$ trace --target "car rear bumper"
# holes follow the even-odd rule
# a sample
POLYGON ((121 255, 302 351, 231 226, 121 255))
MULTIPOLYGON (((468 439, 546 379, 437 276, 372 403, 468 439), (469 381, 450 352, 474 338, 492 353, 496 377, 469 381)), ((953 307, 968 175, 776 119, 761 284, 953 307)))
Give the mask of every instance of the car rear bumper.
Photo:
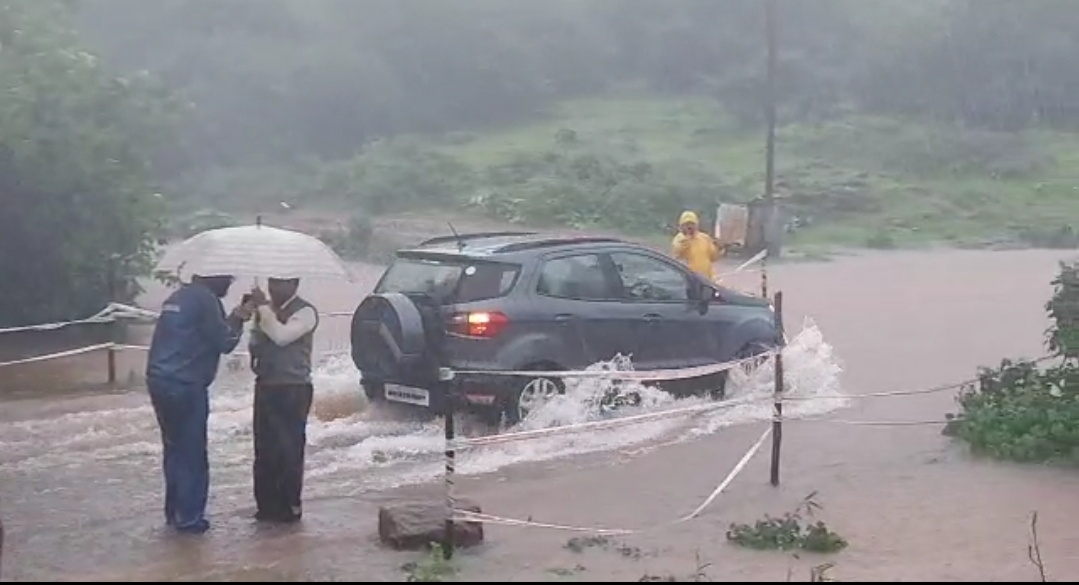
POLYGON ((445 409, 448 388, 452 388, 460 396, 457 404, 477 408, 494 408, 499 406, 504 398, 509 385, 491 377, 460 376, 452 384, 444 386, 438 385, 431 388, 423 388, 386 382, 382 384, 385 399, 390 402, 418 407, 440 412, 445 409))

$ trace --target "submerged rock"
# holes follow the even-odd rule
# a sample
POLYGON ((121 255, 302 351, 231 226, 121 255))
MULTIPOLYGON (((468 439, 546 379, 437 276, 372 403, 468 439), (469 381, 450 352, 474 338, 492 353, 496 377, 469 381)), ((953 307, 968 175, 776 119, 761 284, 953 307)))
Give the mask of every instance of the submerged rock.
MULTIPOLYGON (((443 503, 412 502, 382 506, 379 510, 379 536, 382 543, 395 549, 413 550, 423 548, 435 543, 440 543, 444 540, 446 509, 443 503)), ((455 546, 465 548, 477 545, 483 542, 484 536, 482 523, 457 521, 454 525, 455 546)), ((482 511, 477 504, 461 499, 458 503, 458 509, 478 513, 482 511)))

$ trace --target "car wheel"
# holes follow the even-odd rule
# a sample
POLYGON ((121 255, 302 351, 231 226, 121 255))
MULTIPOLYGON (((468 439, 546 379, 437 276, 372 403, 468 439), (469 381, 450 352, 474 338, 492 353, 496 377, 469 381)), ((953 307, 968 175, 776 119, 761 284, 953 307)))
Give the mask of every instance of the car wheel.
POLYGON ((505 408, 505 420, 508 426, 512 426, 521 422, 532 412, 543 406, 547 402, 556 396, 566 393, 564 384, 561 379, 550 377, 523 378, 515 382, 505 408))

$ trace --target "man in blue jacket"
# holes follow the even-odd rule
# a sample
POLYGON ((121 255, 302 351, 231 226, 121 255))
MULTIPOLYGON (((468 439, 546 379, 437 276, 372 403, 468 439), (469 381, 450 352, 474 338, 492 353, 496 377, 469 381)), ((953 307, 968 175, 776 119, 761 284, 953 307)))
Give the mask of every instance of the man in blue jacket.
POLYGON ((194 276, 192 281, 172 293, 164 303, 155 328, 149 352, 146 376, 149 394, 162 435, 165 479, 165 514, 167 524, 180 532, 203 533, 210 527, 205 515, 209 483, 209 468, 207 448, 207 426, 209 411, 209 388, 216 376, 221 355, 229 353, 237 346, 243 331, 243 324, 251 315, 253 308, 241 303, 226 317, 221 301, 233 282, 232 276, 194 276))

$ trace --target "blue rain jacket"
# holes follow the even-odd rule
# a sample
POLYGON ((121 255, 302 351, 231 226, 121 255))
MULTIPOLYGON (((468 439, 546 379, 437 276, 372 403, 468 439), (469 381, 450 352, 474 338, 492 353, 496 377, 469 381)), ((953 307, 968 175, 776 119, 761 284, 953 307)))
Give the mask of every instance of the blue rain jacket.
POLYGON ((147 378, 205 387, 212 383, 217 373, 221 355, 231 352, 238 344, 242 335, 242 323, 229 321, 217 296, 206 286, 195 282, 183 286, 171 294, 163 305, 154 332, 149 353, 146 374, 147 378))

